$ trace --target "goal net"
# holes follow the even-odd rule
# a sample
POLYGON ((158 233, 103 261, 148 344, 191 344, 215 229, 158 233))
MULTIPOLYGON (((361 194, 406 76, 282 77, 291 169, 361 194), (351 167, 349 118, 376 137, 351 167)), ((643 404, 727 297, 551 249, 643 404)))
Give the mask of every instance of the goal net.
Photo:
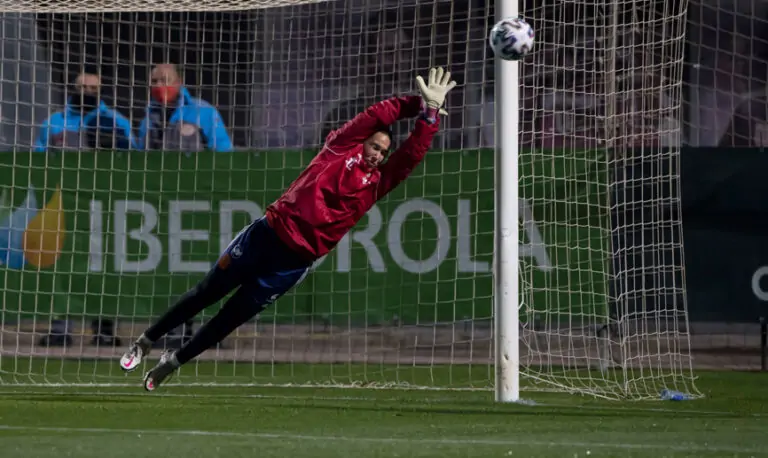
MULTIPOLYGON (((448 99, 448 112, 430 154, 407 181, 378 204, 299 287, 217 346, 180 370, 179 383, 373 386, 486 389, 493 387, 494 85, 518 83, 493 81, 494 60, 485 40, 494 16, 492 1, 316 1, 278 2, 181 2, 170 8, 153 2, 64 2, 20 3, 2 14, 2 144, 7 153, 0 155, 0 254, 3 301, 0 305, 0 383, 137 384, 120 372, 116 359, 139 333, 203 276, 233 236, 282 192, 314 156, 328 134, 366 106, 392 94, 415 92, 414 75, 436 64, 449 67, 460 86, 448 99), (179 105, 165 111, 149 107, 153 86, 164 86, 175 70, 184 82, 179 105), (96 114, 76 108, 83 85, 103 103, 96 114), (217 109, 220 124, 199 113, 217 109), (174 111, 199 110, 188 116, 174 111)), ((679 115, 685 2, 539 3, 520 7, 537 32, 537 50, 522 64, 520 160, 521 373, 523 389, 580 392, 606 397, 655 398, 663 387, 694 393, 687 331, 678 187, 679 115)), ((214 306, 158 343, 154 355, 163 347, 176 348, 218 309, 214 306)), ((412 120, 394 126, 395 144, 402 142, 412 126, 412 120)))

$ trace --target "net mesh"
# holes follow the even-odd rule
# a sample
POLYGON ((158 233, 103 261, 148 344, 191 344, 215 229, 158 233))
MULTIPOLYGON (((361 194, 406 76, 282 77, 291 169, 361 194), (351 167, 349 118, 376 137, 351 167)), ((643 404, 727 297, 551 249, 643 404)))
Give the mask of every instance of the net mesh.
MULTIPOLYGON (((0 158, 3 183, 0 252, 4 264, 0 375, 4 383, 126 383, 114 359, 177 296, 195 284, 235 233, 274 200, 314 156, 325 135, 371 103, 395 93, 414 92, 413 75, 435 65, 447 65, 461 85, 448 100, 449 113, 427 159, 402 186, 377 205, 297 290, 180 372, 181 383, 252 384, 317 384, 486 389, 492 387, 493 123, 493 61, 485 39, 495 13, 489 0, 366 3, 349 0, 263 8, 264 2, 239 3, 238 11, 204 2, 158 6, 134 2, 112 13, 110 4, 91 5, 89 14, 75 14, 79 5, 47 3, 3 16, 3 144, 16 151, 0 158), (179 152, 163 144, 160 151, 98 150, 81 142, 75 148, 38 142, 43 121, 62 109, 80 71, 99 75, 101 100, 125 115, 138 142, 152 139, 139 133, 147 112, 152 68, 162 63, 175 63, 191 95, 217 108, 235 152, 194 151, 181 134, 179 152)), ((685 307, 677 181, 683 4, 633 1, 599 5, 546 2, 521 8, 537 33, 537 51, 522 65, 521 106, 521 333, 524 388, 584 392, 607 397, 654 397, 662 387, 692 390, 685 307)), ((214 307, 158 344, 174 348, 216 311, 214 307)), ((395 125, 395 144, 403 141, 412 124, 395 125)), ((192 122, 198 144, 213 136, 192 122)))
POLYGON ((521 156, 523 225, 532 246, 523 265, 525 321, 523 339, 527 351, 524 358, 527 374, 537 383, 608 395, 618 392, 637 397, 655 397, 663 387, 676 385, 695 392, 691 385, 691 358, 684 290, 682 236, 679 194, 680 113, 685 11, 684 2, 663 3, 635 1, 588 5, 550 3, 531 11, 538 49, 523 66, 523 142, 530 150, 521 156))
POLYGON ((689 94, 686 112, 688 132, 687 141, 691 146, 708 147, 761 147, 768 143, 768 137, 765 123, 767 119, 765 97, 768 71, 767 36, 765 30, 766 5, 761 2, 736 2, 725 0, 691 2, 688 28, 689 44, 689 94))
POLYGON ((196 1, 184 0, 172 3, 154 0, 134 1, 129 3, 110 1, 70 0, 63 1, 59 0, 37 1, 33 4, 21 2, 13 2, 5 0, 0 3, 0 11, 10 13, 28 13, 59 14, 64 12, 78 14, 119 13, 144 12, 173 12, 177 11, 194 12, 242 11, 267 8, 277 8, 301 4, 319 3, 327 0, 265 0, 247 1, 215 0, 204 0, 196 1))

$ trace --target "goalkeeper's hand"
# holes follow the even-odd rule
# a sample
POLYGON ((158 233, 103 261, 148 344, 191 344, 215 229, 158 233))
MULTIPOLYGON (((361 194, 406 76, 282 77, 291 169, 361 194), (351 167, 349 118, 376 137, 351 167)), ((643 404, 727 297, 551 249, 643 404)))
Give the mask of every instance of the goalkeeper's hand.
POLYGON ((456 86, 456 82, 450 79, 451 73, 440 67, 430 69, 427 84, 421 76, 416 77, 417 84, 421 93, 422 98, 426 105, 426 110, 429 118, 434 118, 435 112, 444 115, 449 114, 441 107, 443 107, 447 94, 456 86))

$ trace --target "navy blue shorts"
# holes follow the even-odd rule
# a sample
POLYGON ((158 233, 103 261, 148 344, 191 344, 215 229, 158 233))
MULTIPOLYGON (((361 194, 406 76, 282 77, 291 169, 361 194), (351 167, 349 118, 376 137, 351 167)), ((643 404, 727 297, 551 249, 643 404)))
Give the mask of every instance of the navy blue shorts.
POLYGON ((218 260, 215 269, 218 276, 227 276, 229 281, 240 285, 238 295, 246 297, 257 304, 270 304, 300 283, 308 274, 312 264, 301 258, 281 241, 269 225, 264 216, 244 228, 230 243, 218 260))

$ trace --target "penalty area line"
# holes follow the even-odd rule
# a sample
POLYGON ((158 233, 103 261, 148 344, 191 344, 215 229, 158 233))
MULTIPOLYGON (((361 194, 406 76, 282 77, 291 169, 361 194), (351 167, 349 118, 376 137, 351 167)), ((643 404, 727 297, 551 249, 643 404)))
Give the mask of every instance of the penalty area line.
POLYGON ((627 450, 669 450, 695 452, 751 453, 764 454, 764 450, 741 447, 690 444, 680 445, 637 443, 620 443, 569 441, 543 441, 520 439, 486 439, 466 438, 456 439, 434 438, 420 438, 416 439, 391 437, 374 437, 327 435, 322 436, 279 433, 259 433, 195 430, 147 430, 116 428, 91 428, 57 427, 0 425, 0 431, 20 431, 40 433, 46 432, 71 434, 75 433, 117 435, 136 434, 137 436, 146 435, 234 438, 268 440, 281 440, 391 444, 413 444, 495 446, 527 446, 550 447, 618 449, 627 450))

